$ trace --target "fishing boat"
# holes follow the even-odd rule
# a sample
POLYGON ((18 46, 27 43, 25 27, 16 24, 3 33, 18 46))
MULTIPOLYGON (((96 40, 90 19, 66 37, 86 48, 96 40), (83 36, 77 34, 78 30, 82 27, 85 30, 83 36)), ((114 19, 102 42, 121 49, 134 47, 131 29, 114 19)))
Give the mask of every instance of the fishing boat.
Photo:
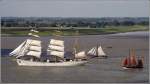
POLYGON ((135 53, 134 49, 133 49, 129 51, 129 56, 125 57, 122 62, 122 65, 123 69, 130 69, 139 68, 143 68, 143 57, 139 58, 138 59, 136 55, 135 54, 135 53))
POLYGON ((63 40, 55 39, 50 39, 47 49, 47 55, 49 58, 43 61, 41 58, 42 56, 42 47, 41 45, 42 41, 40 40, 40 36, 37 35, 38 31, 32 29, 30 33, 27 35, 29 35, 32 37, 27 39, 23 42, 15 49, 8 55, 12 56, 16 56, 16 60, 18 65, 21 66, 70 66, 85 65, 83 64, 87 63, 85 51, 76 52, 75 50, 75 53, 72 55, 74 55, 74 59, 68 60, 66 60, 64 55, 65 53, 65 49, 64 42, 63 40))
POLYGON ((97 46, 90 49, 87 53, 87 55, 94 57, 105 57, 106 58, 107 57, 106 53, 105 53, 100 45, 97 45, 97 46))

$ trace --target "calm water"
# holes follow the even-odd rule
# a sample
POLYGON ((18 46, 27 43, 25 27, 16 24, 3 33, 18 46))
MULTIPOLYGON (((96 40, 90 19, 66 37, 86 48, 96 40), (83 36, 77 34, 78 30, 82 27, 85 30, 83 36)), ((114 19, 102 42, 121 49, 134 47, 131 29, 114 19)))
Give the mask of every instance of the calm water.
MULTIPOLYGON (((148 39, 148 34, 144 32, 144 33, 136 35, 132 35, 132 34, 123 36, 119 34, 120 35, 103 35, 85 36, 81 36, 79 37, 81 50, 88 50, 92 47, 97 43, 100 43, 104 49, 104 50, 109 57, 106 59, 102 59, 98 58, 90 59, 89 61, 86 65, 82 66, 70 67, 28 67, 18 66, 15 61, 16 60, 12 57, 8 57, 8 53, 14 48, 20 44, 17 43, 20 43, 25 39, 28 37, 2 37, 2 54, 1 63, 2 67, 1 72, 2 82, 13 83, 42 83, 129 83, 127 82, 134 83, 144 83, 148 82, 149 77, 148 73, 148 69, 149 63, 148 65, 149 59, 148 61, 149 56, 148 39), (144 68, 142 69, 137 69, 123 70, 121 66, 120 67, 122 58, 128 55, 128 49, 130 48, 135 48, 136 52, 136 55, 139 56, 143 55, 144 57, 144 68)), ((66 41, 67 51, 70 51, 73 43, 74 37, 64 37, 65 41, 66 41)), ((45 45, 49 39, 49 37, 42 37, 44 49, 46 49, 45 45)))

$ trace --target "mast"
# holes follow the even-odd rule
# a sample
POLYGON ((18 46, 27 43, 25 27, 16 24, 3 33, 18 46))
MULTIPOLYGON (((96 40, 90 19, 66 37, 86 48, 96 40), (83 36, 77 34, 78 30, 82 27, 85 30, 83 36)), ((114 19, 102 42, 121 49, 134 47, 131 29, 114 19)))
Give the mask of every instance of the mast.
POLYGON ((137 64, 136 55, 135 54, 135 50, 133 49, 131 49, 131 53, 130 58, 131 62, 130 60, 132 66, 136 66, 137 64))
POLYGON ((79 46, 78 45, 78 36, 79 32, 80 31, 76 30, 75 35, 76 36, 74 44, 74 58, 75 60, 78 55, 77 54, 79 46))
MULTIPOLYGON (((75 59, 77 51, 77 44, 78 40, 77 37, 76 37, 75 37, 74 42, 73 49, 74 59, 75 59)), ((78 31, 76 29, 75 34, 75 36, 77 36, 78 35, 78 31)))
POLYGON ((77 59, 82 59, 86 58, 86 56, 85 51, 83 51, 79 52, 79 48, 78 39, 79 31, 76 31, 75 35, 78 37, 75 39, 74 50, 74 56, 75 54, 74 58, 77 59), (78 53, 77 54, 77 52, 78 52, 78 53))
POLYGON ((49 43, 49 45, 47 51, 48 51, 47 54, 50 55, 54 55, 56 57, 64 58, 64 41, 60 40, 51 39, 49 43))
POLYGON ((32 33, 27 34, 30 35, 32 38, 26 40, 22 43, 20 44, 22 45, 20 45, 13 51, 8 55, 12 56, 10 55, 16 56, 16 58, 17 58, 28 55, 30 56, 34 56, 35 57, 40 58, 41 52, 41 41, 39 40, 34 40, 33 37, 35 38, 39 37, 39 36, 35 34, 31 34, 36 31, 37 34, 37 31, 32 29, 31 33, 32 31, 32 33))
POLYGON ((98 44, 96 47, 96 55, 98 58, 99 54, 98 49, 98 44))
POLYGON ((131 66, 131 61, 130 60, 131 54, 131 50, 129 48, 129 57, 127 58, 128 60, 127 64, 128 62, 127 66, 131 66))
POLYGON ((38 40, 28 39, 29 43, 29 45, 26 55, 33 56, 39 58, 40 58, 41 54, 41 48, 42 50, 41 45, 41 41, 38 40))
POLYGON ((78 40, 79 31, 77 30, 75 34, 77 37, 75 39, 74 47, 76 52, 78 52, 79 49, 78 40))
MULTIPOLYGON (((31 36, 31 39, 28 39, 29 43, 28 51, 27 51, 26 55, 33 56, 39 58, 41 57, 42 49, 41 45, 41 41, 39 39, 40 36, 39 36, 36 34, 40 32, 32 28, 30 31, 30 32, 31 33, 27 34, 31 36)), ((36 25, 35 23, 35 27, 36 29, 36 25)))
POLYGON ((62 31, 60 31, 62 27, 59 26, 61 25, 56 25, 59 27, 60 27, 59 29, 57 31, 56 29, 56 32, 54 36, 57 36, 54 38, 55 39, 50 39, 50 41, 48 45, 47 51, 47 55, 54 56, 55 58, 55 63, 58 59, 59 58, 64 59, 64 41, 63 40, 59 40, 57 39, 59 38, 62 33, 60 32, 62 31), (57 38, 56 37, 59 37, 57 38))

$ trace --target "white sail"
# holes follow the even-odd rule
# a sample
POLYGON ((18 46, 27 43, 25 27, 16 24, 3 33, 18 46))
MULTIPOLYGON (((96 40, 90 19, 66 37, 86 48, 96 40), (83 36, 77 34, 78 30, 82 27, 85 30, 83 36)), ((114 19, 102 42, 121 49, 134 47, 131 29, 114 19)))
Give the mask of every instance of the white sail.
POLYGON ((30 42, 28 38, 25 42, 26 43, 22 46, 24 47, 21 47, 19 52, 18 53, 17 57, 16 58, 23 56, 24 56, 27 51, 27 50, 29 46, 29 44, 31 41, 30 42))
POLYGON ((90 55, 96 56, 96 49, 97 51, 96 47, 93 47, 93 48, 89 50, 87 54, 90 55))
POLYGON ((16 58, 23 56, 24 56, 27 51, 27 50, 29 46, 29 41, 27 39, 24 44, 20 49, 17 55, 16 54, 17 57, 16 58))
POLYGON ((101 46, 99 46, 98 49, 98 56, 106 56, 106 55, 103 50, 101 46))
POLYGON ((39 46, 31 46, 30 45, 29 50, 35 51, 39 51, 40 52, 41 51, 41 47, 39 46))
POLYGON ((64 52, 64 47, 60 46, 51 45, 47 47, 50 48, 48 49, 60 51, 64 52))
POLYGON ((40 58, 41 54, 41 52, 37 51, 29 51, 26 55, 34 56, 40 58))
POLYGON ((51 45, 64 46, 64 41, 60 40, 51 39, 50 42, 51 45))
POLYGON ((28 43, 31 45, 37 46, 41 46, 41 41, 37 40, 27 39, 28 43))
POLYGON ((85 51, 82 51, 80 52, 76 54, 75 55, 76 60, 77 59, 81 59, 86 57, 85 51))
MULTIPOLYGON (((21 48, 19 52, 17 57, 16 58, 23 56, 25 56, 27 52, 33 51, 37 52, 37 50, 40 54, 41 52, 41 41, 37 40, 29 39, 27 39, 24 46, 21 48)), ((29 54, 33 56, 40 57, 34 53, 33 54, 33 55, 29 53, 29 54), (35 54, 35 55, 34 56, 34 54, 35 54)))
POLYGON ((17 48, 10 53, 9 56, 17 56, 19 53, 21 49, 25 43, 27 41, 24 41, 24 42, 20 44, 17 48))
POLYGON ((61 58, 64 58, 64 52, 56 51, 51 50, 47 50, 47 54, 49 55, 53 55, 61 58))

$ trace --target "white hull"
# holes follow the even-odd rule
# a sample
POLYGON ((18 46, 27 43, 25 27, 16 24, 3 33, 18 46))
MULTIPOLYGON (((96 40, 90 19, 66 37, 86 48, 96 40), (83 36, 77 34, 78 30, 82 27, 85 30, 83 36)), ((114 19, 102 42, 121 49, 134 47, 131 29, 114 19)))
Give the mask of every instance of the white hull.
POLYGON ((53 62, 55 63, 47 62, 40 62, 32 61, 28 60, 30 61, 27 60, 17 59, 17 64, 20 66, 73 66, 84 65, 84 64, 88 62, 86 61, 73 61, 59 62, 53 62))

